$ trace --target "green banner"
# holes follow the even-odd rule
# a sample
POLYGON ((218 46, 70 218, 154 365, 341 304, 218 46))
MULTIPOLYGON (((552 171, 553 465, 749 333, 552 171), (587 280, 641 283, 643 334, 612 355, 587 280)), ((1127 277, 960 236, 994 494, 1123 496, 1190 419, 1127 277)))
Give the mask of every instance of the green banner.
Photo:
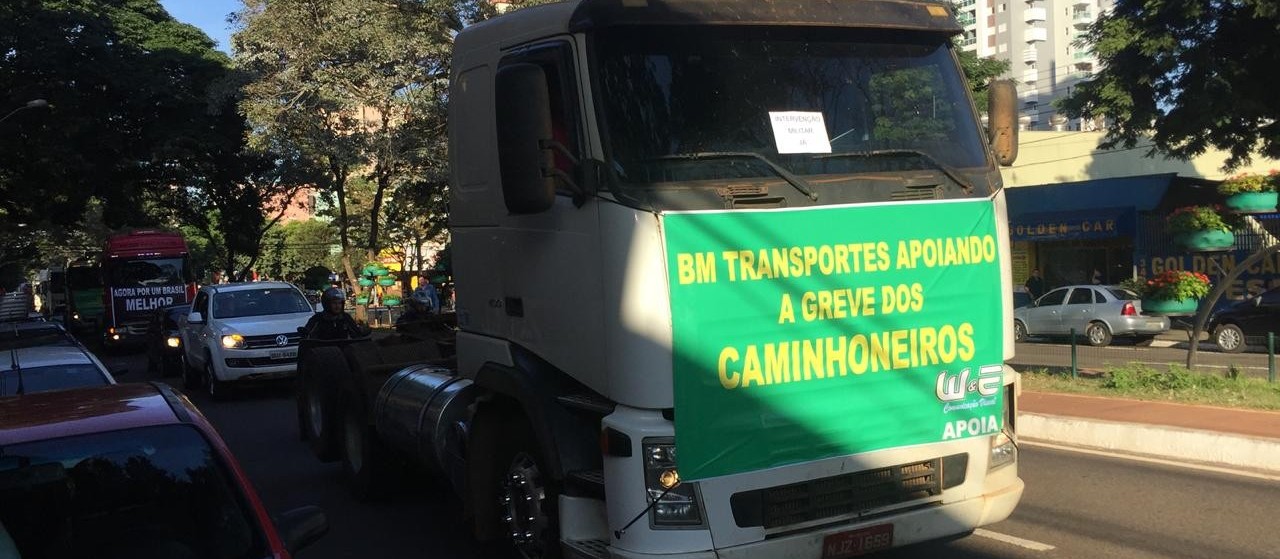
POLYGON ((994 204, 988 200, 827 207, 795 210, 672 213, 663 215, 672 306, 675 427, 682 478, 699 479, 860 452, 997 433, 1002 427, 1002 305, 994 204))

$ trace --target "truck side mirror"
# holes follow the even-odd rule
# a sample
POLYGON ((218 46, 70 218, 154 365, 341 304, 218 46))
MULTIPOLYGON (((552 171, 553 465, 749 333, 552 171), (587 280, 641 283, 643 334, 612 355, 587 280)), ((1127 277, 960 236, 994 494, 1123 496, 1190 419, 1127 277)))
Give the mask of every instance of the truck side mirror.
POLYGON ((187 324, 199 324, 204 322, 204 318, 201 313, 197 311, 192 311, 188 316, 187 324))
POLYGON ((554 153, 542 145, 543 141, 553 139, 549 86, 543 67, 529 63, 517 63, 501 67, 496 74, 496 118, 501 179, 506 208, 513 214, 539 213, 550 209, 554 202, 556 193, 555 177, 543 171, 554 168, 554 153))
POLYGON ((988 118, 990 126, 990 138, 993 153, 998 164, 1002 166, 1011 166, 1018 156, 1017 99, 1016 86, 1012 80, 998 80, 990 82, 988 90, 988 118))

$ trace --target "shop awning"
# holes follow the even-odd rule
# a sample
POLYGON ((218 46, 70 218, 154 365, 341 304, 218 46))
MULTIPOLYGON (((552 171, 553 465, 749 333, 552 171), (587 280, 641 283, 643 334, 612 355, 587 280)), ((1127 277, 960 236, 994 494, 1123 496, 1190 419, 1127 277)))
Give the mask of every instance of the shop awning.
POLYGON ((1006 190, 1012 241, 1036 241, 1113 238, 1135 236, 1137 213, 1151 211, 1159 205, 1169 187, 1177 177, 1174 173, 1132 177, 1112 178, 1047 185, 1012 188, 1006 190))

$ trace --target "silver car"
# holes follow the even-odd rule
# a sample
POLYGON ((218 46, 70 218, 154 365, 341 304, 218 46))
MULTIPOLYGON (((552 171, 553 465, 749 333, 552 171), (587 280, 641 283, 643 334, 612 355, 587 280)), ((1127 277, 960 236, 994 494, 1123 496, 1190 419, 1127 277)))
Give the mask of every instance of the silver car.
POLYGON ((1055 336, 1070 335, 1073 329, 1078 334, 1082 334, 1091 346, 1108 346, 1114 337, 1132 337, 1139 340, 1147 340, 1170 329, 1170 321, 1167 317, 1142 314, 1140 298, 1136 293, 1122 287, 1099 285, 1076 285, 1057 288, 1040 297, 1033 305, 1014 310, 1015 340, 1021 342, 1032 336, 1055 336))

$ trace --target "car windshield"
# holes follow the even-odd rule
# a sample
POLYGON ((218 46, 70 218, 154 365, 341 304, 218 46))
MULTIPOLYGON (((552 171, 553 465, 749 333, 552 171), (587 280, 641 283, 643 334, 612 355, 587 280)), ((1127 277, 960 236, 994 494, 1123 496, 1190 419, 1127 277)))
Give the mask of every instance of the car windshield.
POLYGON ((231 318, 283 314, 313 312, 313 307, 295 288, 272 288, 234 291, 219 294, 213 298, 213 318, 231 318))
MULTIPOLYGON (((755 178, 777 179, 780 174, 771 164, 797 176, 833 175, 827 182, 839 185, 839 175, 984 168, 988 162, 963 81, 955 65, 947 38, 900 32, 759 28, 687 29, 613 28, 596 38, 598 85, 612 168, 620 185, 657 185, 674 182, 755 178)), ((823 180, 810 178, 822 195, 823 180)))
POLYGON ((10 396, 16 394, 21 383, 23 393, 29 393, 85 387, 104 386, 110 384, 106 376, 95 364, 67 364, 15 369, 6 366, 0 369, 0 396, 10 396))
POLYGON ((232 559, 265 557, 263 538, 246 505, 210 446, 196 429, 187 425, 166 425, 62 438, 0 447, 0 522, 14 540, 20 557, 28 559, 165 557, 175 559, 232 559))

